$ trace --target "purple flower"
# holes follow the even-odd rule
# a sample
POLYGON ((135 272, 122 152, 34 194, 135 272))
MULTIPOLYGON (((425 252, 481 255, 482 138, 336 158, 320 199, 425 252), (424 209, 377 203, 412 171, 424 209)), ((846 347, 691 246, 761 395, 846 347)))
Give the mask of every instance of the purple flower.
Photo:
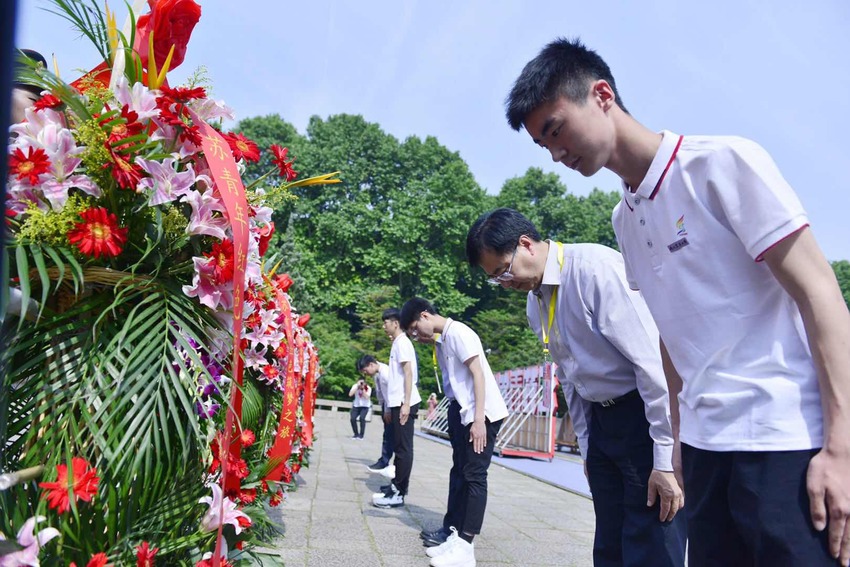
MULTIPOLYGON (((34 533, 35 524, 46 519, 44 516, 36 516, 28 519, 19 531, 17 535, 17 543, 25 549, 0 556, 0 567, 21 567, 30 566, 39 567, 40 564, 38 556, 40 548, 54 538, 59 536, 60 532, 54 528, 49 527, 34 533)), ((0 540, 5 540, 5 536, 0 533, 0 540)))
POLYGON ((151 192, 150 202, 151 206, 171 202, 188 193, 195 181, 195 174, 191 164, 188 165, 186 171, 176 172, 174 165, 177 160, 172 157, 166 158, 161 162, 137 157, 135 162, 151 176, 142 179, 137 186, 137 190, 151 192))
POLYGON ((202 519, 201 524, 202 531, 209 532, 216 531, 222 524, 229 524, 233 526, 236 534, 240 534, 243 528, 243 524, 251 525, 251 519, 243 512, 237 509, 237 505, 228 497, 223 497, 221 489, 218 485, 214 484, 210 486, 213 494, 212 497, 207 496, 200 499, 198 503, 205 503, 209 505, 209 508, 202 519), (240 518, 244 518, 244 522, 240 522, 240 518))
POLYGON ((186 194, 185 201, 189 203, 192 209, 191 218, 186 230, 188 234, 199 235, 208 235, 223 240, 227 237, 225 231, 230 225, 224 214, 226 210, 222 201, 214 196, 209 190, 202 193, 190 189, 186 194), (216 217, 215 212, 221 213, 216 217))

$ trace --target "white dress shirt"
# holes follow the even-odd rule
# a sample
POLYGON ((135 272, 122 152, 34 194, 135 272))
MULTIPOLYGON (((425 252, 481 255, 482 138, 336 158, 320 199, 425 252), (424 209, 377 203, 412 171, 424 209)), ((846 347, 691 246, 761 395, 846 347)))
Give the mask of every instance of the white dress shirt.
POLYGON ((619 397, 638 389, 645 406, 650 435, 654 442, 654 469, 672 472, 673 437, 670 421, 668 391, 660 360, 658 333, 647 308, 639 293, 630 290, 626 281, 622 257, 617 251, 597 244, 564 244, 563 269, 559 267, 558 246, 549 240, 549 251, 540 289, 527 295, 527 318, 532 329, 542 341, 541 317, 548 327, 548 309, 553 290, 558 288, 554 322, 550 334, 550 352, 558 367, 557 373, 562 384, 582 455, 587 455, 591 402, 600 402, 619 397))
POLYGON ((658 151, 642 183, 633 194, 625 187, 623 197, 614 212, 613 221, 632 288, 640 289, 657 324, 671 358, 684 383, 680 396, 680 440, 700 449, 718 451, 778 451, 820 448, 823 434, 821 399, 816 373, 799 309, 765 264, 759 261, 767 248, 809 225, 803 206, 766 151, 754 142, 739 137, 681 136, 665 131, 658 151))
POLYGON ((389 407, 400 407, 404 401, 404 373, 402 363, 411 362, 413 376, 410 406, 414 406, 422 401, 417 388, 418 380, 418 368, 416 354, 412 343, 405 333, 400 333, 394 340, 392 345, 389 364, 389 376, 387 390, 387 396, 389 407))
POLYGON ((437 356, 445 382, 449 384, 454 398, 460 406, 461 421, 464 426, 473 422, 477 403, 475 397, 473 375, 466 363, 474 357, 478 357, 484 380, 484 415, 492 423, 508 417, 508 411, 484 352, 480 339, 472 329, 463 323, 447 318, 446 324, 436 342, 437 356))
POLYGON ((383 410, 389 409, 389 407, 386 394, 388 386, 389 374, 389 369, 388 365, 380 362, 378 362, 378 372, 374 375, 376 397, 383 410))

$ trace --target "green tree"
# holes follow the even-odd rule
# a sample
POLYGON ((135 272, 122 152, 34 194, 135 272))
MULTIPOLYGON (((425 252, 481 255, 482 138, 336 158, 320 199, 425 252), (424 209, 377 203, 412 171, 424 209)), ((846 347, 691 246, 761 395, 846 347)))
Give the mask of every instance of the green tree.
POLYGON ((837 279, 845 301, 850 310, 850 261, 844 260, 831 262, 832 267, 837 279))

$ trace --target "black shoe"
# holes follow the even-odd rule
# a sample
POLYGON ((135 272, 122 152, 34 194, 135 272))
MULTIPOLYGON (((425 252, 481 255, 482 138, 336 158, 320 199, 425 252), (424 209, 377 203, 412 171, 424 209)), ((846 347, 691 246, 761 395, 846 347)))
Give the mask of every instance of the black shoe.
POLYGON ((446 542, 448 535, 446 532, 441 529, 430 533, 423 537, 423 545, 426 547, 433 547, 438 546, 446 542))
POLYGON ((377 473, 386 468, 388 464, 384 464, 381 460, 377 461, 373 464, 367 466, 367 469, 371 472, 377 473))
POLYGON ((380 492, 385 493, 385 494, 391 491, 392 484, 388 484, 379 487, 380 492))

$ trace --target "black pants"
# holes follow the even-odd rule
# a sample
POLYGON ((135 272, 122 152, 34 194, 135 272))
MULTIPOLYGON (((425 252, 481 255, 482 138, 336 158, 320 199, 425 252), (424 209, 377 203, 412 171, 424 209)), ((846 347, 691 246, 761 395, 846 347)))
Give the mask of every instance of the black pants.
MULTIPOLYGON (((393 446, 394 442, 393 431, 393 423, 391 419, 389 423, 385 421, 382 414, 381 421, 383 422, 384 430, 383 428, 382 449, 381 455, 377 462, 380 467, 385 467, 389 465, 393 455, 393 446)), ((388 408, 385 413, 390 411, 388 408)))
POLYGON ((647 507, 648 479, 653 467, 653 442, 648 432, 649 426, 645 416, 643 400, 638 395, 606 408, 594 403, 589 428, 588 453, 585 457, 596 518, 596 531, 593 554, 595 567, 633 566, 638 567, 680 567, 684 565, 687 521, 683 510, 670 522, 659 521, 660 505, 659 498, 653 507, 647 507))
POLYGON ((413 461, 413 446, 414 428, 419 409, 418 405, 411 406, 409 416, 404 426, 400 422, 400 412, 401 406, 391 408, 393 426, 395 461, 395 475, 393 482, 401 495, 406 495, 408 490, 413 461))
POLYGON ((480 533, 487 503, 487 474, 494 450, 495 441, 502 424, 503 420, 492 423, 486 419, 486 445, 482 453, 475 453, 472 442, 469 441, 472 423, 462 428, 465 443, 462 453, 463 458, 462 469, 463 481, 461 499, 466 502, 460 523, 464 533, 475 535, 480 533))
POLYGON ((447 410, 447 421, 449 437, 452 448, 452 467, 449 474, 449 488, 447 509, 443 522, 443 527, 447 532, 450 527, 455 527, 460 533, 463 529, 463 520, 466 508, 466 500, 463 496, 463 471, 465 446, 468 442, 468 436, 465 437, 465 429, 461 423, 460 410, 460 404, 455 400, 451 400, 447 410))
POLYGON ((762 452, 718 452, 702 450, 683 444, 682 453, 687 502, 686 508, 689 526, 689 545, 688 558, 690 567, 727 566, 813 567, 838 565, 837 560, 829 557, 827 531, 816 532, 810 517, 806 478, 809 461, 819 450, 762 452))
POLYGON ((350 413, 350 420, 353 433, 355 437, 363 438, 365 431, 365 418, 369 408, 367 407, 352 407, 350 413), (359 421, 359 433, 357 425, 359 421))

